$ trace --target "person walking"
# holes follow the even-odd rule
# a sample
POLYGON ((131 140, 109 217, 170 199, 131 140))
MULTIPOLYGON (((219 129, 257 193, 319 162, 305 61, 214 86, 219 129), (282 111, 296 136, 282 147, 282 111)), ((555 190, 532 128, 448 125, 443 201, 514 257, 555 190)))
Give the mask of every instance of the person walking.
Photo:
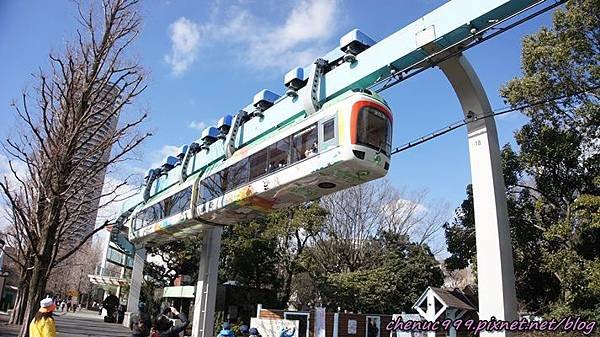
POLYGON ((132 331, 132 337, 148 337, 150 333, 151 325, 151 319, 150 315, 146 312, 146 308, 145 303, 141 302, 138 305, 139 312, 132 317, 130 327, 132 331))
POLYGON ((252 326, 249 330, 249 333, 250 337, 262 337, 259 332, 257 328, 253 327, 252 326))
POLYGON ((55 322, 53 317, 53 313, 56 309, 56 306, 54 302, 51 298, 44 298, 40 303, 40 308, 32 321, 29 326, 29 337, 56 337, 56 329, 55 322))
POLYGON ((105 298, 103 302, 103 306, 106 310, 107 312, 107 316, 105 316, 104 320, 105 322, 116 323, 116 319, 115 314, 117 310, 117 308, 119 304, 119 298, 114 295, 110 292, 109 291, 109 295, 105 298))
POLYGON ((374 319, 370 318, 369 317, 369 322, 367 332, 367 337, 379 337, 379 329, 376 324, 374 319))
POLYGON ((178 312, 176 308, 170 307, 165 310, 158 318, 154 320, 151 335, 151 337, 178 337, 180 332, 184 330, 189 325, 189 321, 186 315, 183 313, 178 312), (165 315, 170 312, 182 322, 177 325, 173 325, 173 322, 165 315))
POLYGON ((249 337, 249 327, 246 325, 244 324, 240 326, 239 329, 241 336, 239 337, 249 337))
POLYGON ((280 337, 293 337, 296 331, 296 329, 295 327, 291 328, 283 327, 280 332, 280 337))
POLYGON ((217 336, 218 337, 236 337, 234 333, 231 329, 231 326, 229 322, 224 322, 223 324, 223 328, 219 333, 217 336))

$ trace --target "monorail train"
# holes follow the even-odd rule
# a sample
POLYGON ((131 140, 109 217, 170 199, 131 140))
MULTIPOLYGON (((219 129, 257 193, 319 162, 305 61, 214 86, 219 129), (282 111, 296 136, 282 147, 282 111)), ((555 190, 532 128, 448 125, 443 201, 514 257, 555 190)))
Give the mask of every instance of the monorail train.
POLYGON ((287 207, 385 176, 389 168, 392 134, 392 113, 386 102, 378 95, 366 90, 354 91, 350 90, 324 104, 317 113, 311 115, 297 114, 273 128, 258 132, 256 125, 247 122, 237 136, 240 146, 229 158, 225 155, 226 139, 225 134, 233 132, 225 128, 220 137, 215 134, 211 146, 194 157, 189 166, 179 165, 185 156, 184 150, 167 174, 162 174, 150 187, 149 193, 158 191, 135 209, 130 219, 129 240, 135 244, 164 242, 199 232, 204 225, 225 225, 244 221, 273 210, 287 207), (181 170, 189 173, 185 180, 180 180, 181 170))

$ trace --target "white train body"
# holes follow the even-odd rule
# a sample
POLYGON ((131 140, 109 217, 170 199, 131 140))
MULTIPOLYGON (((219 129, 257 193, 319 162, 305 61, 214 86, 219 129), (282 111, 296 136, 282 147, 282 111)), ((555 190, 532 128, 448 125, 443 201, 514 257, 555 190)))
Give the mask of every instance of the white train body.
POLYGON ((149 202, 135 211, 130 224, 129 238, 133 243, 166 241, 196 233, 205 225, 225 225, 242 222, 277 209, 288 207, 385 176, 389 168, 392 133, 392 113, 383 100, 364 92, 352 92, 327 104, 317 113, 303 118, 280 128, 274 135, 237 149, 231 158, 215 163, 193 178, 187 180, 177 188, 169 188, 170 193, 153 198, 157 202, 149 202))

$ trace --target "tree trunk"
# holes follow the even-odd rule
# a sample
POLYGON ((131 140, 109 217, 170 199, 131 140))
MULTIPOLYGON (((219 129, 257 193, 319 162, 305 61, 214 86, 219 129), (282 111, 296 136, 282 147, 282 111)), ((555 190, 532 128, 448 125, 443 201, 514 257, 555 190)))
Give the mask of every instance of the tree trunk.
POLYGON ((287 274, 284 281, 285 282, 284 287, 283 297, 281 299, 281 303, 287 308, 288 303, 291 296, 293 275, 294 276, 293 270, 290 266, 286 272, 287 274))
POLYGON ((48 261, 44 261, 47 259, 40 259, 39 257, 35 259, 34 267, 31 274, 31 278, 29 284, 27 300, 25 304, 26 308, 24 314, 24 318, 19 337, 28 337, 28 327, 36 312, 38 310, 39 302, 44 298, 47 281, 48 261))
POLYGON ((9 324, 15 324, 19 325, 22 324, 25 311, 27 294, 28 294, 28 283, 21 283, 18 288, 17 296, 14 308, 12 312, 9 320, 9 324))
POLYGON ((23 269, 20 274, 20 282, 18 288, 17 297, 13 311, 10 317, 9 324, 15 324, 19 325, 23 323, 24 316, 26 307, 26 300, 28 295, 29 287, 29 281, 31 277, 31 269, 23 269))

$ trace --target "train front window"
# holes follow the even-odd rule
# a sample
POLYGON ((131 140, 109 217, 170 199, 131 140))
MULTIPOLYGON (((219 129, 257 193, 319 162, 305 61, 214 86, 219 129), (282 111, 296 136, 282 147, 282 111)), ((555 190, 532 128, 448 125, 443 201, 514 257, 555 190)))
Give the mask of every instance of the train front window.
POLYGON ((385 114, 379 110, 373 107, 368 106, 362 108, 358 114, 357 133, 357 144, 364 145, 382 152, 387 155, 389 155, 391 150, 391 138, 392 134, 391 123, 385 114))

